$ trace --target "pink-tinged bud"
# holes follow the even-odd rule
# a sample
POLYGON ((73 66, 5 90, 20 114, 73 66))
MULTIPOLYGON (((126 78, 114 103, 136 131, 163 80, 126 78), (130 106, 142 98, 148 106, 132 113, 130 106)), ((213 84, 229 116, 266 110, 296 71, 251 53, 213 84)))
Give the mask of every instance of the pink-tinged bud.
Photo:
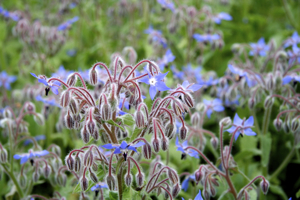
POLYGON ((81 137, 84 143, 88 143, 89 141, 89 133, 88 133, 86 125, 82 128, 81 133, 81 137))
POLYGON ((61 186, 65 186, 66 185, 66 181, 67 177, 65 174, 58 174, 57 177, 57 183, 61 186))
POLYGON ((42 114, 38 113, 36 113, 33 118, 34 118, 34 121, 38 124, 42 126, 43 124, 44 126, 44 118, 42 114))
POLYGON ((184 96, 184 100, 187 105, 191 108, 195 107, 194 106, 194 100, 192 96, 190 94, 186 93, 184 96))
POLYGON ((67 155, 65 159, 65 162, 69 170, 74 170, 75 160, 74 162, 73 156, 71 156, 67 155))
POLYGON ((98 74, 96 68, 91 70, 90 71, 90 75, 89 73, 90 79, 91 86, 92 85, 96 85, 98 81, 98 76, 97 78, 98 74))
POLYGON ((167 174, 169 178, 172 183, 173 184, 174 184, 178 183, 179 179, 177 174, 173 169, 169 168, 167 173, 169 174, 167 174))
POLYGON ((138 173, 137 175, 136 173, 136 182, 138 187, 141 187, 143 185, 144 181, 144 175, 142 173, 138 173))
POLYGON ((74 121, 72 117, 69 113, 68 111, 68 113, 65 117, 65 126, 69 129, 73 129, 74 125, 74 121))
POLYGON ((35 112, 35 105, 31 102, 27 102, 25 108, 26 111, 29 112, 35 112))
POLYGON ((198 126, 200 122, 200 114, 198 112, 194 113, 191 117, 192 125, 196 127, 198 127, 198 126))
POLYGON ((197 170, 195 173, 195 178, 196 182, 200 182, 202 180, 203 174, 200 170, 197 170))
POLYGON ((74 86, 77 80, 77 78, 75 74, 72 74, 68 76, 67 80, 67 84, 70 86, 74 86))
POLYGON ((228 127, 232 124, 232 119, 231 121, 230 117, 226 117, 222 119, 219 123, 220 126, 223 126, 223 128, 227 128, 228 127))
POLYGON ((245 200, 250 200, 250 195, 246 190, 245 192, 245 196, 244 194, 245 200))
POLYGON ((90 179, 95 183, 98 183, 99 181, 95 173, 90 169, 89 170, 90 174, 89 172, 90 179))
POLYGON ((269 182, 266 180, 262 180, 264 181, 261 181, 260 185, 262 192, 266 195, 268 191, 269 187, 269 182))
POLYGON ((216 189, 212 186, 210 186, 210 193, 213 198, 216 194, 216 189))
POLYGON ((88 179, 84 176, 83 176, 80 181, 80 184, 82 191, 86 191, 88 187, 88 179))
POLYGON ((77 101, 73 98, 72 97, 69 105, 69 109, 73 115, 77 115, 79 111, 79 107, 77 101))
POLYGON ((91 167, 92 165, 94 160, 92 151, 87 151, 84 156, 84 165, 87 167, 91 167))
POLYGON ((203 192, 204 199, 209 200, 210 199, 210 195, 208 191, 207 190, 206 188, 203 192))
POLYGON ((219 183, 218 183, 216 178, 211 178, 211 182, 216 186, 218 187, 219 185, 219 183))
POLYGON ((100 137, 98 128, 96 127, 95 131, 94 129, 94 134, 91 136, 93 137, 95 141, 99 140, 100 137))
POLYGON ((248 105, 250 109, 253 109, 256 104, 256 99, 254 98, 250 98, 248 101, 248 105))
POLYGON ((293 133, 294 133, 298 130, 300 123, 299 124, 299 119, 298 118, 294 118, 291 123, 291 124, 290 128, 293 133))
POLYGON ((178 101, 175 102, 175 99, 172 103, 172 108, 175 114, 175 115, 180 116, 183 114, 181 113, 185 111, 182 109, 176 104, 179 104, 177 103, 182 104, 178 101))
POLYGON ((88 120, 87 125, 87 129, 90 134, 93 135, 95 130, 96 124, 94 120, 88 120))
MULTIPOLYGON (((164 190, 164 195, 165 199, 169 199, 170 198, 169 194, 165 191, 164 190)), ((170 186, 167 184, 166 187, 166 188, 170 193, 171 190, 170 186)))
POLYGON ((112 175, 108 175, 106 178, 106 182, 108 186, 108 187, 110 190, 114 190, 115 188, 116 183, 115 179, 112 175))
POLYGON ((277 130, 278 131, 280 131, 282 127, 283 122, 282 121, 280 118, 279 119, 275 119, 273 123, 275 127, 277 130))
POLYGON ((179 135, 181 140, 185 140, 187 135, 188 129, 187 130, 186 126, 181 126, 179 131, 179 135))
POLYGON ((145 121, 143 113, 141 111, 137 111, 135 115, 135 119, 137 127, 139 128, 143 128, 145 125, 145 121))
POLYGON ((179 184, 178 183, 174 185, 172 189, 172 196, 175 198, 179 193, 181 188, 179 184))
POLYGON ((210 141, 214 149, 217 149, 218 147, 218 142, 219 142, 217 137, 212 137, 210 141))
POLYGON ((264 102, 264 107, 266 108, 270 108, 272 106, 274 102, 274 98, 270 97, 272 96, 267 96, 264 102))
POLYGON ((33 182, 35 182, 36 183, 39 179, 40 175, 38 171, 35 171, 32 176, 33 180, 33 182))
POLYGON ((24 188, 27 186, 27 177, 21 173, 19 177, 19 182, 21 187, 24 188))
POLYGON ((168 123, 165 128, 165 136, 169 138, 170 139, 172 139, 174 135, 175 125, 172 123, 168 123))
POLYGON ((146 143, 145 144, 144 146, 143 144, 142 150, 143 154, 146 159, 150 159, 152 155, 152 152, 150 144, 146 143))
POLYGON ((125 180, 125 184, 129 187, 131 185, 132 181, 132 175, 129 173, 130 174, 126 173, 124 179, 125 180))
POLYGON ((168 148, 168 142, 169 142, 167 138, 165 137, 161 139, 161 147, 163 151, 166 151, 168 148))
POLYGON ((6 163, 7 161, 7 150, 4 148, 3 147, 1 151, 0 149, 0 163, 6 163))
POLYGON ((60 103, 61 106, 63 107, 67 107, 69 104, 71 100, 71 94, 69 90, 67 90, 63 92, 61 96, 60 103))
POLYGON ((154 138, 152 142, 153 148, 155 152, 159 152, 160 147, 159 146, 159 139, 155 138, 154 138))
POLYGON ((98 170, 98 165, 94 162, 92 166, 93 171, 97 172, 98 170))
POLYGON ((107 121, 108 120, 111 118, 111 106, 108 104, 103 104, 102 108, 101 109, 101 113, 103 120, 107 121))
POLYGON ((48 165, 47 164, 44 168, 43 173, 44 171, 44 177, 47 178, 48 178, 51 172, 51 167, 48 165))
POLYGON ((155 196, 159 196, 161 194, 162 190, 159 186, 157 189, 157 195, 155 196))
POLYGON ((81 168, 81 160, 79 156, 76 156, 75 159, 74 170, 75 172, 79 172, 81 168))

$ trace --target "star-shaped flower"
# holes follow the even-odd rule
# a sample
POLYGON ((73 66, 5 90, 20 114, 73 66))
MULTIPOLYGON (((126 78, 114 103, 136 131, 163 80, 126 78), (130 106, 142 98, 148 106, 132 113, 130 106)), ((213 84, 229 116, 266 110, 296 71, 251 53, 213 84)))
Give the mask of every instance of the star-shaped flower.
POLYGON ((125 153, 130 150, 135 151, 133 152, 139 153, 136 150, 136 148, 144 145, 146 143, 139 141, 141 142, 139 142, 135 144, 127 144, 127 142, 125 141, 121 141, 123 142, 119 145, 120 144, 108 144, 102 145, 103 148, 108 149, 115 149, 114 154, 119 154, 123 152, 125 152, 125 153))
POLYGON ((270 50, 270 48, 266 43, 265 45, 265 41, 264 38, 260 38, 257 43, 250 43, 251 51, 250 50, 249 55, 253 56, 256 55, 262 56, 266 56, 268 51, 270 50))
POLYGON ((203 102, 207 107, 207 111, 206 113, 208 118, 210 118, 213 111, 220 112, 224 111, 224 107, 221 99, 215 98, 217 99, 209 100, 204 99, 203 102))
POLYGON ((185 179, 184 180, 182 183, 182 189, 186 192, 188 188, 189 184, 190 181, 194 181, 195 183, 195 175, 191 175, 189 176, 185 179))
POLYGON ((195 39, 199 42, 210 42, 210 43, 215 40, 219 40, 221 38, 220 35, 216 34, 201 34, 203 35, 197 34, 193 34, 194 39, 195 39))
POLYGON ((20 158, 20 164, 24 164, 26 162, 30 159, 32 159, 36 157, 39 157, 44 156, 50 153, 46 150, 40 151, 33 152, 35 151, 29 150, 29 153, 21 154, 16 154, 12 157, 14 157, 14 159, 19 160, 20 158))
POLYGON ((173 13, 175 11, 175 7, 174 3, 170 0, 157 0, 158 3, 162 5, 161 6, 165 9, 170 9, 173 13))
POLYGON ((247 120, 243 119, 243 120, 237 115, 239 114, 235 114, 234 120, 231 128, 227 129, 226 131, 230 133, 236 132, 234 136, 236 141, 240 134, 245 135, 251 136, 255 136, 257 134, 250 128, 252 128, 254 123, 254 119, 253 116, 250 116, 247 120), (236 130, 237 128, 237 132, 236 130))
POLYGON ((300 43, 300 38, 297 32, 298 31, 295 31, 292 36, 285 41, 284 46, 286 48, 295 44, 296 44, 300 43))
MULTIPOLYGON (((203 200, 202 196, 201 195, 201 190, 199 190, 199 192, 196 196, 194 200, 203 200)), ((182 200, 185 200, 183 197, 182 200)))
MULTIPOLYGON (((46 77, 40 76, 35 75, 37 74, 31 73, 31 75, 38 79, 39 82, 42 83, 49 88, 51 88, 52 92, 56 95, 58 95, 59 91, 58 93, 59 86, 62 85, 57 81, 56 81, 53 83, 48 83, 46 79, 46 77)), ((47 91, 47 87, 46 89, 46 97, 48 93, 47 91)))
POLYGON ((284 85, 290 83, 288 82, 295 81, 300 82, 300 76, 296 74, 289 74, 291 75, 286 75, 282 80, 282 84, 284 85))
POLYGON ((98 191, 103 188, 109 189, 108 188, 108 187, 106 183, 104 182, 100 182, 95 185, 96 186, 91 187, 91 191, 98 191))
POLYGON ((189 146, 187 141, 185 141, 181 144, 180 145, 179 140, 177 136, 175 144, 177 147, 177 151, 181 151, 183 154, 183 158, 184 156, 184 155, 188 154, 189 155, 192 157, 199 158, 199 156, 197 152, 198 151, 192 150, 194 149, 190 149, 184 150, 189 146))
POLYGON ((213 19, 216 24, 220 24, 221 22, 221 20, 225 20, 230 21, 232 20, 232 16, 227 13, 223 12, 220 12, 222 13, 218 13, 214 18, 213 16, 213 19))
POLYGON ((194 92, 198 90, 203 86, 201 85, 192 83, 188 83, 190 82, 186 80, 186 81, 183 82, 181 86, 179 83, 176 90, 182 90, 188 92, 194 92))
POLYGON ((4 86, 3 87, 7 90, 10 90, 11 88, 10 84, 16 81, 17 77, 15 76, 10 76, 4 71, 3 70, 0 74, 0 87, 4 86))

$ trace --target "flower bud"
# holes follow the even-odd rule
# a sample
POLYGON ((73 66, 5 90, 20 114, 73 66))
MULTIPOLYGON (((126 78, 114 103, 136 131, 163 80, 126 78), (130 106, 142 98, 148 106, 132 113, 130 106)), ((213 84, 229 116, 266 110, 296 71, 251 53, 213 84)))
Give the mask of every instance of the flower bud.
POLYGON ((200 114, 197 112, 195 113, 191 116, 192 125, 196 127, 199 125, 200 121, 200 114))
POLYGON ((89 78, 90 76, 90 81, 91 85, 96 85, 98 81, 98 77, 97 79, 98 74, 96 68, 95 68, 91 70, 90 69, 89 78))
POLYGON ((42 114, 38 113, 37 112, 34 116, 34 121, 41 126, 45 125, 44 124, 44 118, 42 114))
POLYGON ((68 129, 73 129, 74 125, 74 121, 72 117, 69 113, 69 111, 65 117, 65 124, 68 129))
POLYGON ((129 187, 131 185, 132 181, 132 175, 129 173, 130 174, 126 173, 124 179, 125 180, 125 184, 129 187))
POLYGON ((91 136, 93 137, 95 141, 99 140, 100 137, 98 128, 96 127, 95 131, 94 129, 94 134, 91 136))
POLYGON ((31 102, 27 102, 25 108, 26 112, 35 112, 35 105, 31 102))
POLYGON ((249 109, 253 109, 256 103, 256 99, 254 98, 250 98, 248 101, 248 103, 249 109))
POLYGON ((66 185, 66 181, 67 177, 65 174, 58 174, 57 177, 57 183, 61 186, 65 186, 66 185))
POLYGON ((172 196, 175 198, 178 194, 180 192, 180 188, 181 189, 179 184, 177 183, 173 186, 172 191, 172 196))
POLYGON ((179 131, 179 135, 181 140, 185 140, 187 135, 188 129, 187 130, 186 126, 181 126, 179 131))
POLYGON ((38 171, 35 171, 32 176, 33 180, 33 182, 37 182, 39 179, 40 175, 38 171))
POLYGON ((262 180, 264 181, 261 181, 260 185, 262 192, 266 195, 268 191, 269 187, 269 182, 266 180, 262 180))
POLYGON ((298 130, 299 126, 299 119, 298 118, 294 118, 291 123, 291 124, 290 128, 293 133, 294 133, 298 130))
POLYGON ((82 128, 81 133, 81 137, 84 143, 88 143, 89 141, 89 133, 88 133, 86 125, 82 128))
POLYGON ((69 105, 69 109, 73 115, 77 115, 79 111, 79 107, 77 101, 73 98, 71 98, 69 105))
POLYGON ((289 133, 290 129, 288 125, 288 122, 286 122, 282 124, 282 127, 285 133, 289 133))
POLYGON ((177 175, 177 174, 173 169, 169 168, 167 174, 169 178, 172 183, 173 184, 174 184, 178 183, 179 179, 177 175))
POLYGON ((282 127, 283 122, 282 121, 279 117, 278 119, 275 119, 273 123, 275 127, 277 130, 278 131, 280 131, 282 127))
POLYGON ((75 159, 74 170, 75 172, 79 172, 81 168, 81 160, 79 156, 76 156, 75 159))
POLYGON ((155 138, 154 138, 152 142, 153 148, 155 152, 159 152, 160 147, 159 146, 159 139, 155 138))
POLYGON ((67 79, 67 84, 70 86, 74 86, 77 80, 77 78, 75 74, 74 73, 70 75, 69 75, 67 79))
POLYGON ((90 134, 93 135, 95 130, 96 124, 94 120, 88 120, 87 125, 87 129, 90 134))
POLYGON ((110 190, 114 190, 115 188, 116 183, 115 179, 112 175, 108 175, 106 178, 106 182, 108 186, 108 187, 110 190))
POLYGON ((74 160, 72 155, 70 156, 71 155, 67 155, 65 159, 65 162, 69 170, 74 170, 75 161, 74 160))
POLYGON ((51 167, 49 165, 45 165, 44 170, 44 177, 47 178, 48 178, 51 172, 51 167))
POLYGON ((184 96, 184 100, 187 105, 191 108, 195 107, 194 106, 194 100, 192 96, 190 94, 186 93, 184 96))
POLYGON ((69 104, 71 100, 71 94, 69 90, 67 90, 63 92, 61 96, 60 103, 61 106, 63 107, 67 107, 69 104))
POLYGON ((89 167, 91 167, 93 163, 94 160, 92 151, 87 151, 84 156, 84 166, 89 167))
POLYGON ((145 121, 143 113, 141 111, 137 111, 135 115, 135 119, 137 127, 139 128, 143 128, 145 125, 145 121))
POLYGON ((99 181, 95 173, 90 169, 89 170, 90 174, 89 172, 90 179, 95 183, 98 183, 99 181))
POLYGON ((152 155, 152 152, 150 144, 146 143, 142 146, 142 151, 144 156, 146 159, 150 159, 152 155))
POLYGON ((84 176, 83 176, 80 181, 80 184, 82 191, 86 191, 88 187, 88 179, 84 176))
POLYGON ((206 188, 203 192, 204 199, 208 200, 209 198, 210 200, 210 195, 208 191, 207 190, 206 188))
POLYGON ((232 124, 232 119, 231 121, 230 117, 226 117, 222 119, 219 123, 220 126, 223 126, 223 128, 227 128, 228 127, 232 124))
POLYGON ((7 150, 6 149, 2 147, 2 150, 0 150, 0 163, 6 163, 7 161, 7 150))
POLYGON ((218 142, 219 142, 217 137, 212 137, 210 141, 214 149, 217 149, 218 147, 218 142))
POLYGON ((218 183, 216 178, 212 178, 210 179, 213 184, 218 187, 219 185, 219 183, 218 183))
POLYGON ((169 123, 166 125, 165 132, 165 136, 170 139, 172 139, 174 135, 175 125, 173 123, 169 123))
POLYGON ((142 173, 138 173, 137 175, 136 173, 136 182, 138 187, 141 187, 143 185, 144 181, 144 175, 142 173))
POLYGON ((272 106, 274 102, 274 98, 270 97, 272 96, 267 96, 264 102, 264 107, 266 108, 270 108, 272 106))
POLYGON ((216 190, 212 185, 210 188, 210 193, 213 198, 216 194, 216 190))
POLYGON ((168 148, 168 139, 165 137, 161 139, 161 147, 163 151, 166 151, 168 148))
POLYGON ((180 116, 183 114, 181 113, 185 111, 182 109, 177 105, 178 103, 181 104, 179 101, 175 101, 175 99, 172 103, 172 108, 175 114, 175 115, 180 116))
POLYGON ((101 107, 101 112, 103 120, 107 121, 108 120, 111 118, 111 108, 109 104, 103 104, 102 109, 101 107))
POLYGON ((26 187, 27 183, 27 177, 21 173, 19 176, 19 182, 21 187, 24 188, 26 187))
POLYGON ((196 182, 200 182, 202 180, 203 174, 201 170, 197 170, 195 173, 195 178, 196 182))

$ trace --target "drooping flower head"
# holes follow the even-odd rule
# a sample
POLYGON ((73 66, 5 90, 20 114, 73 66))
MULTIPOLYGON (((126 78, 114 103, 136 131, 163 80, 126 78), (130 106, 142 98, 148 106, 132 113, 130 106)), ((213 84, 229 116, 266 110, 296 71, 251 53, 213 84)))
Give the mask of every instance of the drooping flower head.
POLYGON ((175 59, 175 57, 172 53, 170 49, 168 49, 162 59, 158 60, 158 62, 157 62, 162 72, 164 70, 165 66, 169 65, 167 64, 174 61, 175 59))
MULTIPOLYGON (((203 200, 202 196, 201 195, 201 190, 199 190, 199 192, 196 196, 194 200, 203 200)), ((182 200, 185 200, 183 197, 182 200)))
POLYGON ((15 76, 10 76, 4 71, 3 70, 0 74, 0 87, 4 87, 6 90, 10 90, 11 88, 10 84, 16 81, 17 77, 15 76))
POLYGON ((199 42, 210 42, 210 43, 216 40, 219 40, 221 38, 220 35, 216 34, 210 34, 206 33, 208 34, 201 34, 203 35, 197 34, 195 34, 193 35, 194 39, 195 39, 199 42))
POLYGON ((298 47, 295 43, 292 47, 292 51, 289 50, 288 53, 289 59, 289 63, 290 65, 294 63, 295 61, 295 65, 296 64, 300 63, 300 48, 298 48, 298 47))
POLYGON ((91 191, 98 191, 103 188, 109 189, 108 188, 108 187, 106 183, 104 182, 98 182, 95 186, 91 187, 91 191))
POLYGON ((20 158, 20 164, 23 164, 29 160, 33 163, 33 160, 35 157, 39 157, 44 156, 50 153, 46 150, 41 151, 37 151, 29 150, 29 153, 21 154, 15 154, 14 157, 13 155, 14 159, 19 160, 20 158))
POLYGON ((177 136, 175 144, 177 147, 177 151, 181 151, 182 153, 182 159, 185 158, 186 155, 188 155, 195 158, 199 158, 199 156, 197 152, 198 151, 192 150, 194 149, 189 149, 185 150, 189 145, 188 146, 188 142, 187 140, 182 143, 181 145, 179 142, 179 140, 177 136))
POLYGON ((188 188, 189 184, 189 182, 193 181, 196 182, 195 179, 195 175, 191 175, 187 177, 187 179, 186 177, 182 183, 182 189, 186 192, 188 188))
POLYGON ((215 98, 217 99, 209 100, 204 99, 203 102, 207 107, 207 109, 206 113, 208 118, 210 118, 213 111, 220 112, 224 111, 224 107, 221 99, 215 98))
POLYGON ((284 46, 286 48, 290 46, 297 45, 299 42, 300 44, 300 38, 297 32, 298 31, 295 31, 292 36, 285 41, 284 46))
POLYGON ((180 84, 177 85, 177 89, 175 90, 181 90, 186 92, 190 92, 192 93, 197 91, 198 90, 203 86, 201 85, 192 83, 188 83, 190 82, 186 80, 186 81, 183 82, 181 86, 180 84))
POLYGON ((149 28, 144 31, 144 33, 149 34, 149 37, 151 41, 159 44, 163 46, 163 48, 167 48, 167 44, 166 40, 163 36, 161 31, 153 29, 153 28, 150 24, 149 28))
POLYGON ((50 87, 52 91, 55 95, 58 95, 59 94, 58 90, 60 85, 61 85, 61 83, 57 81, 51 82, 53 83, 48 83, 47 80, 48 79, 44 76, 40 76, 42 75, 37 76, 36 74, 32 73, 31 74, 31 75, 38 79, 39 82, 44 84, 46 87, 46 96, 48 95, 49 89, 50 87))
POLYGON ((112 153, 115 154, 119 154, 123 153, 123 155, 126 161, 127 153, 130 149, 131 150, 137 153, 138 153, 136 149, 136 148, 144 145, 146 143, 139 141, 141 142, 139 142, 135 144, 127 144, 127 142, 125 141, 121 141, 123 142, 119 145, 120 144, 108 144, 102 145, 103 148, 108 149, 114 149, 116 150, 112 153))
POLYGON ((285 75, 287 76, 283 77, 282 82, 283 85, 287 84, 292 81, 295 81, 300 82, 300 76, 294 73, 293 74, 285 75))
POLYGON ((216 24, 220 24, 221 22, 221 20, 225 20, 230 21, 232 20, 232 16, 227 13, 223 12, 220 12, 222 13, 218 13, 215 17, 214 15, 213 19, 216 24))

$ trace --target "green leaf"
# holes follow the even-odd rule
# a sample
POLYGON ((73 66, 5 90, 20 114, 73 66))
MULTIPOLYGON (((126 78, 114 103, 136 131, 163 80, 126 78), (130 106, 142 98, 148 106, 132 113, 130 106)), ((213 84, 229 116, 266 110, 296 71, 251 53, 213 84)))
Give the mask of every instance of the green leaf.
POLYGON ((251 200, 257 200, 257 191, 255 190, 251 190, 249 191, 250 199, 251 200))
POLYGON ((262 153, 262 164, 265 168, 268 165, 270 152, 271 150, 271 146, 272 140, 270 135, 269 133, 265 135, 261 135, 262 139, 261 137, 262 153))
POLYGON ((283 199, 288 199, 287 195, 285 193, 281 187, 276 185, 270 185, 270 190, 272 193, 280 195, 282 198, 283 199))
POLYGON ((125 200, 140 199, 141 199, 140 193, 135 190, 134 191, 131 187, 127 187, 123 192, 123 199, 125 200))
POLYGON ((51 137, 51 141, 54 141, 52 140, 58 139, 62 141, 65 148, 67 146, 69 138, 67 137, 65 136, 67 135, 61 134, 52 134, 51 137))
POLYGON ((109 199, 112 200, 117 200, 118 198, 118 193, 113 191, 110 191, 109 194, 109 199))
POLYGON ((109 120, 105 121, 105 122, 111 125, 116 126, 123 130, 124 131, 125 131, 123 127, 119 125, 112 120, 109 120))
POLYGON ((131 126, 135 124, 135 121, 132 115, 130 114, 127 114, 117 117, 120 118, 122 121, 124 125, 126 125, 131 126))
POLYGON ((134 141, 132 140, 136 139, 139 134, 144 128, 141 128, 141 129, 137 127, 136 126, 131 136, 129 141, 134 141))
POLYGON ((299 198, 300 196, 300 188, 296 194, 296 198, 299 198))

